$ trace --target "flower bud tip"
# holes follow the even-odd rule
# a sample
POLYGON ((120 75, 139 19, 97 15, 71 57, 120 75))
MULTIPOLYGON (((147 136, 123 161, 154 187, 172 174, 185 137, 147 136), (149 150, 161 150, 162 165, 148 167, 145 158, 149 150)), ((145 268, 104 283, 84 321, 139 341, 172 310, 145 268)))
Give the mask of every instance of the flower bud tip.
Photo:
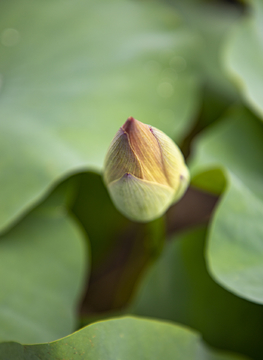
POLYGON ((134 125, 136 121, 133 117, 129 117, 126 121, 122 127, 123 130, 128 133, 132 130, 132 128, 134 125))

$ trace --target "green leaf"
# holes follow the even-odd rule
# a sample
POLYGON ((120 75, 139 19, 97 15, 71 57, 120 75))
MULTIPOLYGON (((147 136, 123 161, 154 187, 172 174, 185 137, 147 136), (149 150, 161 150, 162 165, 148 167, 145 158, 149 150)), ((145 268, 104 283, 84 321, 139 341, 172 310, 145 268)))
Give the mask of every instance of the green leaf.
POLYGON ((262 257, 263 255, 263 227, 262 223, 263 215, 263 199, 258 197, 236 177, 233 174, 229 180, 229 184, 214 216, 209 235, 210 240, 207 251, 208 261, 208 265, 213 276, 224 286, 238 295, 258 303, 263 303, 263 291, 262 287, 263 271, 262 257))
POLYGON ((248 105, 263 119, 263 71, 262 67, 263 59, 263 39, 262 35, 263 13, 263 4, 261 0, 255 0, 250 2, 253 6, 250 12, 250 15, 240 22, 229 36, 226 44, 224 60, 225 67, 230 76, 236 84, 248 105))
POLYGON ((242 358, 234 355, 218 353, 207 348, 202 342, 198 334, 186 328, 180 326, 158 321, 149 320, 127 317, 128 318, 116 319, 95 323, 63 339, 46 344, 32 345, 21 345, 13 343, 0 344, 0 360, 9 359, 22 360, 26 359, 39 360, 67 360, 72 359, 81 360, 88 359, 92 360, 105 359, 110 360, 123 359, 128 360, 133 359, 158 360, 162 358, 169 360, 237 360, 242 358))
POLYGON ((198 330, 206 342, 213 346, 246 354, 256 360, 261 360, 263 351, 262 337, 263 333, 262 319, 263 315, 263 307, 240 298, 227 291, 216 283, 208 274, 203 254, 206 234, 206 228, 196 228, 192 230, 173 237, 164 250, 161 256, 146 274, 138 289, 137 295, 128 311, 140 316, 155 317, 182 323, 198 330))
POLYGON ((50 341, 69 334, 76 328, 76 312, 87 270, 87 251, 82 233, 68 213, 64 205, 66 192, 69 188, 65 184, 57 189, 47 200, 28 215, 10 231, 0 237, 0 286, 1 290, 0 299, 0 341, 17 341, 27 343, 32 343, 50 341))
POLYGON ((118 129, 131 115, 164 131, 169 135, 178 139, 186 132, 192 121, 198 102, 199 77, 193 69, 193 54, 197 55, 199 47, 192 32, 187 29, 175 11, 167 5, 154 3, 125 0, 97 1, 93 0, 61 1, 12 0, 0 3, 0 48, 1 54, 0 65, 1 81, 0 106, 0 152, 5 155, 0 164, 0 229, 4 229, 34 205, 57 181, 71 173, 86 169, 100 170, 109 144, 118 129))
MULTIPOLYGON (((263 290, 262 286, 263 268, 262 258, 263 254, 262 240, 263 236, 263 225, 262 221, 263 215, 263 169, 262 165, 263 143, 263 127, 254 116, 247 111, 240 109, 236 109, 229 113, 220 123, 201 135, 196 143, 192 165, 193 184, 201 185, 209 190, 214 187, 209 181, 205 181, 206 174, 211 174, 216 169, 220 169, 227 183, 223 196, 215 212, 210 228, 207 255, 209 270, 214 278, 223 286, 240 296, 258 303, 263 303, 263 290)), ((214 190, 218 189, 218 184, 216 180, 214 190)))

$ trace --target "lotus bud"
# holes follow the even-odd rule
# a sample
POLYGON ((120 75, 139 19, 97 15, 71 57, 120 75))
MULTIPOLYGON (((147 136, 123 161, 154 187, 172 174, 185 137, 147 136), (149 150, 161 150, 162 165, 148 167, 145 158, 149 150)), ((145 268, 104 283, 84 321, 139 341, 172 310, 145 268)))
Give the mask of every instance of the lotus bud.
POLYGON ((113 202, 119 211, 131 220, 143 222, 151 221, 160 216, 166 211, 169 206, 180 199, 186 190, 189 182, 189 173, 184 161, 183 155, 175 143, 166 135, 161 131, 151 126, 142 123, 134 118, 130 117, 120 129, 115 136, 110 146, 106 156, 104 170, 104 180, 113 202))

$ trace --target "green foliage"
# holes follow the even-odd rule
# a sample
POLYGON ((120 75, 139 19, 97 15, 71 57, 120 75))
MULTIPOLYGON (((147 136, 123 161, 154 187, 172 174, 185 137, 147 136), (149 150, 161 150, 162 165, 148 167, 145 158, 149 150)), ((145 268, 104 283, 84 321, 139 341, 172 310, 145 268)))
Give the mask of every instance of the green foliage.
POLYGON ((147 0, 62 0, 11 0, 0 2, 0 313, 0 360, 61 359, 201 359, 213 360, 262 359, 263 315, 263 123, 263 8, 261 0, 241 1, 147 0), (111 201, 102 179, 103 162, 112 137, 130 115, 159 129, 176 141, 184 154, 191 172, 191 185, 203 200, 202 207, 190 191, 160 219, 144 224, 130 221, 120 214, 111 201), (199 215, 200 208, 208 208, 208 197, 216 206, 205 219, 199 215), (115 318, 129 313, 137 317, 115 318), (184 214, 184 222, 180 223, 178 214, 184 214))
MULTIPOLYGON (((207 256, 210 270, 214 277, 225 286, 239 295, 248 299, 259 303, 263 303, 263 290, 261 286, 263 274, 263 264, 262 260, 263 254, 263 229, 261 220, 263 216, 263 168, 262 164, 263 144, 263 128, 260 122, 246 110, 236 109, 229 112, 220 123, 206 131, 197 139, 195 155, 192 164, 193 184, 195 184, 195 174, 217 169, 221 169, 227 182, 224 193, 216 210, 210 228, 208 250, 207 256)), ((198 184, 205 188, 212 181, 205 180, 205 173, 202 178, 198 177, 198 184)))
POLYGON ((81 230, 67 212, 64 205, 66 192, 63 187, 56 191, 42 204, 25 217, 25 219, 0 238, 0 271, 2 275, 0 279, 1 294, 0 299, 0 341, 15 340, 23 343, 51 341, 70 333, 76 328, 76 308, 84 283, 84 279, 87 269, 87 251, 81 230))
POLYGON ((262 337, 263 325, 263 307, 240 298, 227 291, 212 280, 207 271, 203 251, 207 232, 205 228, 200 227, 173 237, 161 256, 155 264, 148 270, 143 278, 137 293, 129 310, 133 314, 175 321, 191 327, 197 330, 202 334, 205 341, 214 346, 235 350, 241 353, 256 355, 263 353, 262 337))
MULTIPOLYGON (((164 357, 168 360, 178 359, 201 360, 241 360, 246 358, 222 354, 211 351, 203 345, 199 336, 195 333, 185 328, 167 323, 156 321, 132 318, 125 318, 95 323, 69 336, 57 341, 46 344, 38 345, 25 345, 23 346, 13 343, 0 344, 0 352, 4 353, 10 359, 22 360, 26 358, 31 359, 51 360, 74 359, 79 360, 88 358, 92 360, 103 359, 113 360, 117 358, 134 359, 159 359, 164 357)), ((1 360, 6 358, 0 356, 1 360)))
POLYGON ((263 116, 263 92, 262 87, 263 75, 262 71, 263 51, 262 25, 263 9, 263 4, 261 0, 251 0, 252 8, 252 14, 239 23, 230 35, 226 46, 225 55, 225 66, 233 80, 240 89, 245 101, 258 115, 262 120, 263 116))

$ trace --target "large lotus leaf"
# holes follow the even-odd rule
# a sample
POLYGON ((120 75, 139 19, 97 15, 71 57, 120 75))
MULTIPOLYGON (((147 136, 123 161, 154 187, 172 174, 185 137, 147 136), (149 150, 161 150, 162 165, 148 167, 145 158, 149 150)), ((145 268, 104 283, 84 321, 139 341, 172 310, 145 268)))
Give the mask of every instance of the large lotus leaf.
POLYGON ((87 269, 87 251, 82 233, 66 211, 64 204, 67 197, 68 187, 64 188, 65 183, 51 195, 42 205, 38 207, 7 233, 0 238, 0 341, 17 341, 27 343, 32 343, 50 341, 69 334, 75 329, 77 321, 77 309, 87 269))
POLYGON ((93 168, 100 169, 109 143, 120 126, 131 115, 164 131, 169 135, 178 139, 187 131, 198 101, 198 79, 192 69, 193 59, 199 54, 195 34, 185 28, 182 20, 168 5, 127 0, 81 1, 62 0, 46 1, 24 0, 12 0, 0 3, 0 53, 1 92, 0 97, 0 152, 3 156, 0 165, 0 229, 7 226, 40 199, 51 186, 63 176, 81 169, 93 168))
POLYGON ((210 276, 207 271, 203 254, 206 232, 205 228, 197 228, 173 237, 156 263, 149 269, 139 287, 138 292, 129 310, 136 315, 160 318, 182 323, 200 331, 205 341, 214 346, 246 354, 258 360, 262 360, 263 346, 262 340, 263 332, 263 307, 238 297, 227 291, 216 283, 210 276))
POLYGON ((129 317, 110 320, 92 324, 67 337, 51 343, 35 345, 20 345, 16 343, 6 343, 0 344, 0 359, 19 360, 29 359, 34 360, 67 360, 71 359, 78 360, 82 360, 86 359, 93 360, 103 359, 112 360, 120 359, 131 360, 159 360, 163 358, 167 360, 232 360, 245 359, 242 357, 221 353, 208 349, 202 342, 198 334, 184 327, 163 322, 129 317))
MULTIPOLYGON (((207 255, 209 270, 213 276, 219 283, 240 296, 258 303, 263 303, 263 289, 262 285, 263 273, 263 222, 263 168, 262 164, 263 144, 263 125, 252 115, 247 111, 239 109, 229 112, 224 120, 203 134, 199 137, 193 150, 194 156, 191 167, 193 179, 193 184, 206 188, 208 183, 205 179, 208 173, 211 180, 215 168, 220 180, 215 182, 215 188, 219 189, 219 184, 223 185, 222 175, 227 183, 223 196, 215 212, 210 229, 207 255)), ((210 190, 214 186, 210 183, 207 189, 210 190)))
POLYGON ((250 15, 240 22, 229 36, 226 46, 224 60, 225 67, 229 74, 240 90, 246 102, 262 119, 263 117, 263 69, 262 65, 263 61, 263 4, 262 0, 254 0, 250 3, 254 6, 251 10, 250 15))

